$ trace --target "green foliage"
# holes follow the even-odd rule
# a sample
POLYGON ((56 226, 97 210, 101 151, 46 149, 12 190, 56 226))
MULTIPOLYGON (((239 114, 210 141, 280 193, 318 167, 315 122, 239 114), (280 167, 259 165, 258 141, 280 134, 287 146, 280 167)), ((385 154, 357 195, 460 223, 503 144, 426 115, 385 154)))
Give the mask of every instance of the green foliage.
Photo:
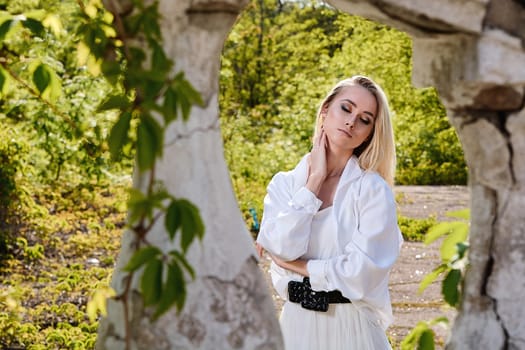
MULTIPOLYGON (((468 250, 468 245, 467 241, 468 237, 469 226, 467 221, 470 216, 469 209, 448 213, 449 216, 461 219, 457 221, 439 223, 431 228, 425 238, 425 244, 429 244, 440 238, 443 238, 440 251, 442 263, 431 272, 424 277, 420 284, 419 292, 422 292, 433 282, 440 276, 444 275, 442 282, 442 294, 446 303, 455 308, 459 308, 461 301, 463 274, 468 263, 468 259, 466 254, 468 250)), ((401 350, 432 350, 435 348, 434 339, 434 332, 431 327, 439 323, 448 325, 448 319, 445 317, 439 317, 432 321, 428 322, 421 322, 416 325, 401 343, 401 350)))
POLYGON ((449 322, 447 318, 443 317, 439 317, 429 322, 421 321, 416 325, 407 337, 405 337, 400 345, 400 350, 435 350, 434 332, 432 329, 433 326, 438 325, 448 326, 449 322))
MULTIPOLYGON (((101 77, 95 77, 78 62, 76 47, 80 37, 76 34, 82 21, 77 20, 80 13, 77 3, 73 0, 65 1, 52 0, 44 2, 40 5, 28 0, 16 0, 4 5, 0 14, 0 32, 2 39, 0 46, 1 63, 0 74, 0 84, 2 113, 0 119, 3 124, 16 125, 29 141, 33 157, 29 160, 24 160, 25 164, 37 176, 33 181, 55 184, 64 176, 71 181, 76 174, 78 182, 81 174, 83 179, 105 177, 109 169, 119 168, 121 164, 111 164, 107 153, 106 130, 114 118, 114 113, 105 113, 94 119, 96 106, 108 93, 112 93, 112 87, 101 77)), ((127 161, 128 170, 131 163, 127 161)))
MULTIPOLYGON (((48 156, 47 162, 32 164, 40 173, 45 182, 56 184, 67 169, 85 177, 78 182, 88 184, 91 169, 98 179, 114 165, 109 162, 108 149, 114 158, 135 157, 139 174, 150 179, 146 189, 130 191, 128 227, 134 232, 140 260, 145 257, 139 247, 152 247, 146 237, 155 223, 171 208, 164 222, 171 240, 180 237, 180 248, 146 257, 136 268, 130 270, 129 281, 135 273, 141 277, 140 290, 147 306, 155 306, 154 317, 160 316, 174 304, 181 310, 185 299, 185 274, 194 277, 194 273, 184 255, 195 238, 203 239, 204 227, 198 209, 187 200, 173 197, 155 179, 155 162, 163 154, 164 134, 169 124, 179 118, 186 122, 193 104, 203 104, 200 95, 185 78, 183 72, 173 72, 174 63, 163 52, 157 3, 145 4, 141 1, 133 1, 134 10, 114 21, 123 24, 113 27, 114 16, 104 9, 100 1, 50 1, 43 6, 28 0, 11 1, 0 14, 1 59, 0 88, 6 113, 0 116, 15 126, 23 125, 26 135, 36 132, 36 150, 43 150, 48 156), (86 99, 85 93, 93 93, 96 98, 86 99), (88 157, 95 158, 94 162, 81 162, 88 157), (50 170, 55 174, 50 182, 50 170)), ((56 250, 55 242, 45 247, 20 236, 16 250, 32 264, 56 250)), ((77 272, 58 277, 57 291, 72 292, 82 283, 77 272)), ((112 293, 99 293, 89 313, 103 312, 99 299, 112 293)), ((127 305, 131 291, 129 285, 122 294, 114 297, 127 305)), ((81 248, 87 241, 80 236, 74 236, 75 243, 81 248)), ((60 345, 74 346, 61 343, 61 334, 49 334, 60 345)), ((94 230, 101 230, 101 224, 91 223, 87 226, 94 230)), ((11 181, 16 171, 12 171, 5 176, 11 181)), ((130 336, 126 335, 126 342, 128 349, 130 336)))
POLYGON ((398 224, 405 241, 411 241, 422 242, 428 234, 429 229, 437 224, 436 218, 432 217, 421 219, 416 219, 402 216, 398 214, 398 224))
POLYGON ((357 74, 365 74, 377 81, 388 94, 393 114, 398 160, 396 184, 465 184, 467 173, 462 151, 455 132, 448 122, 445 111, 434 89, 415 89, 411 84, 411 40, 406 34, 385 26, 337 11, 324 4, 315 1, 281 2, 258 0, 251 2, 238 19, 224 45, 220 75, 220 101, 221 121, 226 157, 235 191, 246 219, 250 218, 248 211, 252 207, 261 215, 264 190, 270 179, 277 171, 290 169, 310 149, 316 111, 322 98, 337 80, 357 74))

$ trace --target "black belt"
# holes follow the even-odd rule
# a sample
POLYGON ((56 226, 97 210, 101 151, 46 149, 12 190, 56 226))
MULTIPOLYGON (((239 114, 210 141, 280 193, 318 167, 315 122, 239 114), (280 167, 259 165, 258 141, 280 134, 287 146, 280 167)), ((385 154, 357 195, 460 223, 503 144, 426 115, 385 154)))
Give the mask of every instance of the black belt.
POLYGON ((308 276, 304 278, 302 282, 296 281, 290 281, 288 284, 288 291, 289 301, 296 303, 300 303, 303 308, 316 311, 327 312, 329 304, 338 303, 352 303, 349 299, 343 296, 340 291, 336 290, 332 291, 312 291, 308 276))

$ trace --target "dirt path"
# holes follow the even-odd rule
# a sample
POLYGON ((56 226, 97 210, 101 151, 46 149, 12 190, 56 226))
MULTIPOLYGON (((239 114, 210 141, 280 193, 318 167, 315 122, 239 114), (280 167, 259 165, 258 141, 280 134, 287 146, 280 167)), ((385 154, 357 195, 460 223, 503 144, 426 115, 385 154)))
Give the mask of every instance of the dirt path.
MULTIPOLYGON (((401 254, 392 271, 390 281, 390 289, 395 320, 393 325, 388 329, 388 335, 398 344, 418 322, 431 320, 439 316, 446 316, 452 321, 455 315, 455 310, 446 307, 441 296, 441 282, 432 283, 422 294, 418 293, 419 284, 423 277, 430 272, 440 263, 439 252, 439 242, 426 247, 423 243, 405 242, 402 248, 401 254)), ((440 221, 451 219, 446 216, 447 212, 466 208, 469 204, 469 195, 467 187, 449 186, 400 186, 395 189, 397 199, 400 205, 399 212, 404 216, 414 218, 426 218, 432 215, 440 221)), ((438 343, 443 343, 447 333, 446 329, 435 327, 438 343)), ((261 267, 265 273, 269 286, 271 286, 268 274, 269 260, 265 258, 260 261, 261 267)), ((273 297, 277 309, 280 310, 283 301, 274 293, 273 297)))

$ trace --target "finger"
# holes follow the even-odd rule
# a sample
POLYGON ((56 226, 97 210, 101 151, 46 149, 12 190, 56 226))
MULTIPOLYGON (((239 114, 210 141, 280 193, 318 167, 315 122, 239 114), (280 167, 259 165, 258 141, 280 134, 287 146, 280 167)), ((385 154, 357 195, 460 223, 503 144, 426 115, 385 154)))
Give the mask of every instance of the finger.
POLYGON ((256 244, 256 250, 260 258, 262 258, 264 253, 264 249, 260 244, 256 243, 255 246, 256 244))

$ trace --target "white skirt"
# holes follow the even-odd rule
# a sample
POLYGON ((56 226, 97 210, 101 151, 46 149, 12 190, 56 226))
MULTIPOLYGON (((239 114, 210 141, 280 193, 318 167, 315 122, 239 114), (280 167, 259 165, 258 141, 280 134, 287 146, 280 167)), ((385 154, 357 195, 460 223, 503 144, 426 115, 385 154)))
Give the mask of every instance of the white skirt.
POLYGON ((286 350, 390 350, 391 348, 383 328, 378 324, 369 320, 365 314, 358 311, 352 303, 342 304, 330 304, 328 312, 318 312, 305 309, 298 304, 287 301, 283 307, 280 319, 280 323, 286 350))

